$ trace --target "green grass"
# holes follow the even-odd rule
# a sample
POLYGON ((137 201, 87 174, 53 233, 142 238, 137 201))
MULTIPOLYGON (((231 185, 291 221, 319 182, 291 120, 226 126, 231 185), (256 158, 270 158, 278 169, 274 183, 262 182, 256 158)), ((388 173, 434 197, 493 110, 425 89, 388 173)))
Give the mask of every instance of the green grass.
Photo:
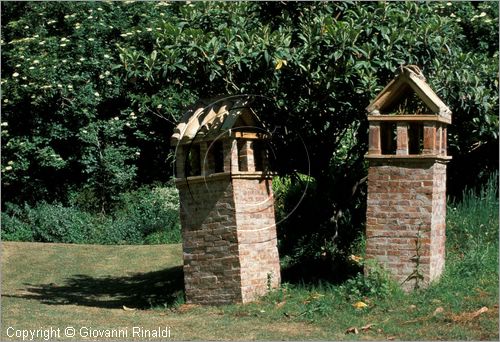
POLYGON ((183 304, 182 277, 182 251, 180 245, 124 246, 75 245, 7 242, 2 243, 2 339, 7 339, 6 329, 10 326, 20 329, 37 329, 41 327, 92 327, 97 329, 140 326, 147 328, 170 327, 172 339, 237 340, 314 340, 499 340, 498 287, 498 206, 496 178, 488 186, 477 193, 468 191, 460 203, 451 203, 448 209, 446 269, 440 280, 426 289, 406 294, 393 288, 390 282, 379 274, 368 278, 359 276, 344 284, 319 283, 315 285, 299 284, 285 284, 257 302, 245 305, 231 305, 215 307, 202 307, 183 304), (363 309, 357 309, 352 305, 361 300, 368 305, 363 309), (357 328, 358 334, 345 333, 351 327, 357 328), (484 307, 489 310, 477 315, 473 314, 484 307))

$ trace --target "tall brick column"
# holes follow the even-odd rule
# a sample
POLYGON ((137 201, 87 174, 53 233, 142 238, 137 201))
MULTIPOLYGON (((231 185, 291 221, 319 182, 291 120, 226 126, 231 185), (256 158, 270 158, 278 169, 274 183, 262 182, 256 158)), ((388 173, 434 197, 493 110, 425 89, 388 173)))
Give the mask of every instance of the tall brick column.
MULTIPOLYGON (((172 139, 172 145, 178 146, 176 186, 179 190, 180 200, 180 214, 182 229, 184 265, 184 278, 186 298, 187 303, 207 304, 214 305, 236 303, 244 303, 255 300, 280 284, 280 270, 272 188, 272 174, 267 170, 261 170, 261 165, 267 165, 264 152, 254 153, 254 143, 265 138, 262 134, 251 132, 244 132, 238 129, 237 115, 243 115, 241 126, 250 127, 250 111, 241 110, 240 104, 236 115, 231 115, 221 110, 221 115, 217 116, 216 110, 205 109, 207 116, 193 119, 187 116, 172 139), (199 146, 201 171, 199 175, 191 174, 187 175, 182 171, 196 168, 183 166, 190 149, 199 146), (189 126, 203 122, 213 130, 213 135, 202 127, 194 128, 189 126), (220 135, 221 127, 230 127, 229 119, 233 119, 233 130, 229 130, 224 134, 220 135), (184 136, 182 132, 195 132, 189 136, 184 136)), ((231 110, 229 105, 223 105, 224 110, 231 110)), ((204 115, 199 109, 196 113, 204 115)))
POLYGON ((413 289, 417 281, 422 286, 439 277, 444 267, 445 247, 446 187, 446 165, 441 160, 433 158, 425 159, 393 159, 373 158, 369 161, 366 240, 367 238, 366 253, 367 257, 374 258, 386 266, 405 289, 413 289))
POLYGON ((387 86, 368 107, 370 127, 369 147, 366 157, 369 163, 368 180, 366 235, 366 258, 376 260, 386 268, 402 286, 405 291, 424 286, 439 278, 444 268, 445 260, 446 198, 446 164, 451 158, 446 155, 446 125, 451 123, 451 112, 428 86, 422 76, 417 74, 412 70, 406 69, 387 86), (400 100, 394 94, 401 97, 413 91, 418 95, 433 114, 407 113, 396 115, 389 112, 400 100), (380 125, 396 128, 383 131, 379 129, 380 125), (397 145, 395 151, 390 144, 394 137, 397 145))

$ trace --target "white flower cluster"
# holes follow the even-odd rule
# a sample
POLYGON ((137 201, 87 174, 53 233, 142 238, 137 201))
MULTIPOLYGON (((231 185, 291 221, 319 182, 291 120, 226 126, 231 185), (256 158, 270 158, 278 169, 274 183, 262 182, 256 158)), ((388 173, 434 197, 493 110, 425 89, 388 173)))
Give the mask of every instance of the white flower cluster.
MULTIPOLYGON (((479 18, 483 18, 487 16, 488 15, 484 12, 482 12, 478 15, 474 15, 471 19, 471 23, 472 22, 479 18)), ((484 22, 486 23, 490 23, 492 20, 489 18, 485 18, 484 22)))

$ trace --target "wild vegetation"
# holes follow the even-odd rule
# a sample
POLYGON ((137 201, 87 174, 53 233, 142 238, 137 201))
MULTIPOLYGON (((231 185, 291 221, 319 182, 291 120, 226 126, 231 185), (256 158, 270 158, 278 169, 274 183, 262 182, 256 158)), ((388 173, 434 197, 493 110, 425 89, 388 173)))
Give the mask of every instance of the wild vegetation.
POLYGON ((277 158, 273 165, 282 178, 275 183, 284 202, 277 204, 279 219, 291 215, 279 225, 280 251, 285 264, 312 270, 299 264, 316 265, 334 275, 353 268, 347 257, 362 244, 366 196, 365 186, 367 123, 364 108, 404 64, 420 66, 432 87, 455 114, 449 130, 449 154, 455 157, 448 167, 450 197, 459 199, 464 188, 482 185, 498 167, 498 2, 363 2, 359 3, 341 2, 126 2, 2 2, 2 81, 2 167, 2 239, 88 243, 129 243, 176 242, 179 238, 178 219, 169 206, 163 208, 158 202, 177 204, 173 189, 163 192, 172 176, 172 154, 168 141, 176 121, 195 99, 224 95, 252 94, 260 117, 273 133, 277 158), (291 214, 290 203, 297 203, 307 183, 307 192, 298 208, 291 214))

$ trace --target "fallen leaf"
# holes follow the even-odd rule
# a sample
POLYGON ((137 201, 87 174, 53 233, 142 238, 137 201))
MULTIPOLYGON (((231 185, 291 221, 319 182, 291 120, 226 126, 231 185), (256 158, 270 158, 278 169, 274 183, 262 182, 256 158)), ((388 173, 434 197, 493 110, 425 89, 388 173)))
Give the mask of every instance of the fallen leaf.
POLYGON ((369 306, 365 303, 361 301, 359 301, 355 303, 354 302, 353 307, 355 307, 357 309, 362 309, 367 307, 369 306))
POLYGON ((278 60, 276 64, 275 69, 276 70, 282 69, 281 68, 283 65, 283 60, 279 59, 278 60))
POLYGON ((473 317, 477 317, 479 315, 488 311, 489 309, 486 307, 482 307, 482 308, 478 310, 475 313, 474 311, 473 317))
POLYGON ((433 314, 433 316, 437 316, 436 315, 444 312, 444 309, 441 307, 437 307, 439 308, 436 308, 433 314))
POLYGON ((362 261, 363 261, 363 257, 358 256, 353 254, 352 253, 349 257, 349 259, 353 261, 358 264, 362 261))
POLYGON ((357 334, 359 333, 357 328, 355 327, 351 327, 347 329, 345 333, 347 334, 354 333, 352 334, 357 334))
POLYGON ((489 295, 489 293, 479 288, 475 288, 475 291, 478 293, 479 297, 485 297, 489 295))
POLYGON ((199 305, 193 304, 183 304, 179 306, 176 311, 180 313, 183 313, 188 311, 198 306, 199 305))
POLYGON ((409 309, 412 310, 416 309, 416 305, 411 305, 410 304, 409 309))
POLYGON ((277 309, 278 308, 279 308, 285 305, 286 303, 286 301, 283 301, 276 304, 277 309))
POLYGON ((234 315, 237 317, 248 317, 249 315, 249 313, 245 312, 236 312, 234 315))
POLYGON ((374 324, 370 324, 372 323, 368 324, 362 327, 361 328, 362 331, 366 331, 369 330, 373 325, 374 327, 374 324))
POLYGON ((123 310, 128 311, 134 311, 137 309, 135 308, 130 308, 124 305, 123 306, 123 310))
POLYGON ((387 340, 395 340, 395 336, 389 336, 388 335, 387 340))
POLYGON ((316 292, 314 294, 313 292, 310 296, 310 298, 314 299, 318 299, 322 297, 324 297, 324 295, 316 292))
POLYGON ((473 312, 465 313, 463 313, 459 315, 452 315, 452 320, 455 322, 462 322, 471 320, 477 317, 483 313, 487 312, 489 310, 487 307, 483 307, 478 310, 473 312))

